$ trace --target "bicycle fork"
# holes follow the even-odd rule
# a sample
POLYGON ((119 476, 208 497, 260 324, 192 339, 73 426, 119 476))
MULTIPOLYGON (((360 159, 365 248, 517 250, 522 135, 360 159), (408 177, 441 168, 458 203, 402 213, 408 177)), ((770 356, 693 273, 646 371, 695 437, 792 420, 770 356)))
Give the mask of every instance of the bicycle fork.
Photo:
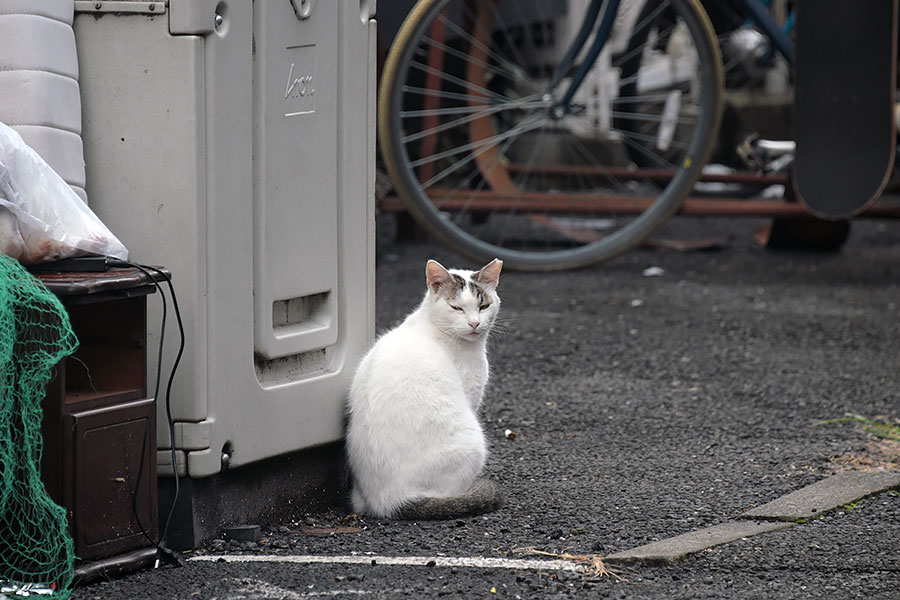
POLYGON ((581 51, 597 21, 598 15, 602 12, 595 36, 584 59, 573 76, 566 91, 560 100, 551 107, 551 115, 558 119, 564 117, 570 110, 572 100, 603 49, 611 34, 621 0, 592 0, 588 8, 583 22, 573 42, 560 63, 551 81, 551 89, 555 88, 570 70, 577 56, 581 51))

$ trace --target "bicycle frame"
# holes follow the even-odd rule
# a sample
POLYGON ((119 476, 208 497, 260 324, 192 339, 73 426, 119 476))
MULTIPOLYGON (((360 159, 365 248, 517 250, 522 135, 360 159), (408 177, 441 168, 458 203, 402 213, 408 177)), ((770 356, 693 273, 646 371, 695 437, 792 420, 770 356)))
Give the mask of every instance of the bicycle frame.
MULTIPOLYGON (((597 32, 585 58, 574 75, 566 92, 554 108, 554 112, 567 111, 575 95, 603 48, 611 33, 621 0, 606 0, 600 20, 597 32)), ((585 21, 582 25, 572 45, 567 52, 559 66, 553 80, 554 86, 571 67, 572 63, 580 52, 593 26, 593 22, 600 11, 600 6, 603 0, 592 0, 587 12, 585 21)))
POLYGON ((749 15, 751 19, 765 34, 769 39, 774 47, 789 63, 793 63, 793 46, 789 37, 785 31, 780 28, 766 8, 760 0, 739 0, 749 15))
MULTIPOLYGON (((602 15, 596 26, 597 30, 594 39, 583 60, 574 74, 567 90, 552 110, 561 116, 568 110, 571 102, 606 43, 611 33, 621 0, 592 0, 585 15, 585 19, 554 75, 551 88, 556 86, 569 71, 595 26, 602 7, 602 15)), ((783 56, 789 63, 793 63, 793 45, 787 33, 779 27, 761 0, 739 0, 753 22, 762 30, 772 43, 773 48, 783 56)))

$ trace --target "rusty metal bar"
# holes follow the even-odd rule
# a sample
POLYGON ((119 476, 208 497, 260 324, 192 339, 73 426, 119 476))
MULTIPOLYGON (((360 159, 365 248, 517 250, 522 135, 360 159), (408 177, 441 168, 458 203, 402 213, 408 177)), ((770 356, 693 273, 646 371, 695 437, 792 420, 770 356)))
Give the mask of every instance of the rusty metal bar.
MULTIPOLYGON (((532 173, 546 175, 571 175, 624 180, 651 180, 657 182, 667 182, 674 178, 676 171, 668 169, 660 169, 644 168, 632 169, 624 167, 602 167, 582 165, 524 165, 517 163, 510 163, 506 168, 511 173, 519 173, 527 170, 532 173)), ((761 174, 739 171, 732 173, 709 173, 701 174, 699 181, 737 184, 760 185, 766 186, 780 184, 785 186, 789 183, 787 173, 761 174)))
MULTIPOLYGON (((430 45, 428 52, 428 65, 433 71, 426 72, 425 89, 441 89, 441 80, 436 73, 442 72, 443 62, 443 50, 440 45, 444 40, 445 29, 444 22, 439 18, 433 22, 430 37, 438 43, 430 45)), ((438 117, 427 112, 438 108, 440 100, 436 95, 426 95, 423 100, 423 107, 426 112, 423 118, 422 130, 427 131, 435 128, 438 124, 438 117)), ((429 156, 433 153, 437 143, 437 137, 435 133, 431 133, 421 141, 421 151, 424 156, 429 156)), ((434 163, 429 162, 422 165, 419 171, 419 182, 429 181, 433 175, 434 163)))
MULTIPOLYGON (((521 214, 537 213, 542 214, 602 213, 611 214, 634 215, 643 213, 657 198, 651 197, 612 195, 584 195, 529 192, 510 196, 490 191, 432 189, 431 196, 440 209, 450 211, 465 209, 471 212, 514 211, 521 214)), ((777 200, 691 197, 686 199, 678 214, 700 216, 778 217, 791 216, 810 216, 801 205, 777 200)), ((900 203, 877 203, 859 216, 878 218, 891 218, 900 219, 900 203)), ((380 208, 388 212, 405 210, 401 201, 395 196, 388 196, 381 202, 380 208)))

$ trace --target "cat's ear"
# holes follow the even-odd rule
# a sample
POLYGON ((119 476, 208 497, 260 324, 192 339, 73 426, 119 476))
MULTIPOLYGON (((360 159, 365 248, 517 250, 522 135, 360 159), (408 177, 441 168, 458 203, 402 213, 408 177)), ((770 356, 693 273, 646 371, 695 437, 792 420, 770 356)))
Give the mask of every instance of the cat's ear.
POLYGON ((485 266, 473 276, 474 281, 490 289, 495 289, 498 284, 503 261, 495 258, 495 259, 485 266))
POLYGON ((438 294, 442 288, 446 289, 453 281, 453 277, 448 270, 435 260, 429 260, 426 265, 426 278, 428 287, 434 294, 438 294))

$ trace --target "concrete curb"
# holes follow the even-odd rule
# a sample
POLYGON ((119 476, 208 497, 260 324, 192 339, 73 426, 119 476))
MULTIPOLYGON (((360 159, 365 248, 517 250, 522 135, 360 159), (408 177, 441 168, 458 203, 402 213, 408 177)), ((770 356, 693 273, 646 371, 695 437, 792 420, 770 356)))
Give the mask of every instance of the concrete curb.
POLYGON ((799 521, 820 515, 839 507, 876 493, 900 486, 900 473, 843 472, 827 478, 768 503, 745 512, 736 520, 727 522, 616 553, 604 557, 604 562, 624 564, 639 563, 654 565, 673 563, 690 554, 740 539, 793 526, 799 521))
POLYGON ((688 555, 711 547, 766 532, 791 527, 793 523, 780 522, 731 521, 724 523, 620 552, 604 557, 604 562, 613 563, 671 564, 688 555))
POLYGON ((745 512, 740 518, 761 519, 774 519, 784 521, 796 521, 813 517, 873 494, 889 489, 900 486, 900 473, 843 472, 827 478, 768 503, 745 512))

